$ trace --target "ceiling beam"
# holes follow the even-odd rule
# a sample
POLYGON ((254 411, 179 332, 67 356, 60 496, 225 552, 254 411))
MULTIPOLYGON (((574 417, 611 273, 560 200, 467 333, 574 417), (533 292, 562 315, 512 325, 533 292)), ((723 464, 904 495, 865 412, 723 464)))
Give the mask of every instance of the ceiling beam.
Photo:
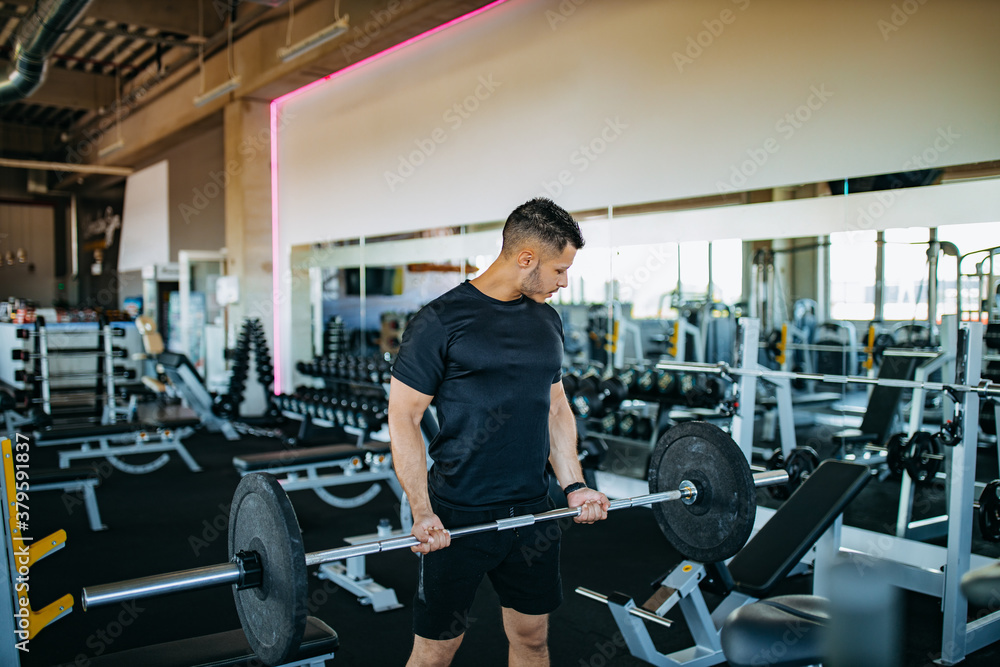
POLYGON ((3 120, 0 124, 0 145, 4 157, 23 155, 41 155, 60 143, 59 138, 60 131, 56 129, 25 125, 3 120))
MULTIPOLYGON (((228 4, 227 0, 220 2, 207 1, 200 3, 189 0, 94 0, 85 15, 100 20, 109 20, 121 24, 126 24, 156 29, 160 31, 191 36, 199 36, 199 25, 198 6, 202 3, 204 16, 203 35, 210 35, 222 29, 225 17, 216 10, 216 6, 223 7, 228 4)), ((9 0, 5 4, 14 4, 30 7, 35 3, 28 0, 9 0)))
MULTIPOLYGON (((83 71, 73 71, 49 65, 44 82, 40 88, 24 101, 32 104, 70 108, 78 110, 92 110, 110 107, 116 98, 114 77, 83 71)), ((11 62, 0 58, 0 71, 6 71, 11 62)))

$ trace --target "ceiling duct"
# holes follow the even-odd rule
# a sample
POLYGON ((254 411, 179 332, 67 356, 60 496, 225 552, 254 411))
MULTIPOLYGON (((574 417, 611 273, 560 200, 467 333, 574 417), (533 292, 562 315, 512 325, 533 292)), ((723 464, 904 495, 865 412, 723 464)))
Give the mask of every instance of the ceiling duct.
POLYGON ((20 22, 13 44, 12 62, 0 82, 0 104, 7 104, 30 96, 43 84, 48 58, 62 39, 73 27, 89 6, 92 0, 40 0, 20 22))

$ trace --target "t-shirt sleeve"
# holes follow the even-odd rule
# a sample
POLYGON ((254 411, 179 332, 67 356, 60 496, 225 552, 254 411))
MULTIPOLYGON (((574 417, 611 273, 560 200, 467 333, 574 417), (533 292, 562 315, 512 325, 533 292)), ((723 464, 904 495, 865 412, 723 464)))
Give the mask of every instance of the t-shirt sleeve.
MULTIPOLYGON (((563 322, 561 317, 557 311, 550 307, 555 323, 556 329, 559 335, 560 341, 562 345, 561 349, 564 351, 565 335, 563 322)), ((551 383, 554 384, 561 381, 562 375, 561 364, 560 367, 555 374, 551 383)))
POLYGON ((429 307, 424 307, 409 321, 403 333, 399 351, 391 371, 393 377, 415 390, 430 396, 435 395, 444 375, 447 346, 447 334, 437 314, 429 307))

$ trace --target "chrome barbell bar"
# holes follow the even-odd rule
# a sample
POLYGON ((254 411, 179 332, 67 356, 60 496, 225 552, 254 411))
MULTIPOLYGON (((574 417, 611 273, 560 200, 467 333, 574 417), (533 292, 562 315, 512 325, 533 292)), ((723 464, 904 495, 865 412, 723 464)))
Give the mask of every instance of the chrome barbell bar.
MULTIPOLYGON (((189 590, 240 583, 242 576, 240 564, 236 561, 227 563, 156 575, 84 588, 82 594, 83 609, 189 590)), ((355 557, 417 546, 421 542, 410 535, 309 553, 305 555, 306 566, 311 566, 355 557)), ((513 529, 546 521, 579 516, 582 507, 557 509, 542 513, 518 516, 450 530, 451 538, 480 533, 513 529)), ((689 482, 682 482, 679 489, 610 501, 609 511, 679 500, 693 500, 697 498, 697 488, 689 482)), ((783 469, 753 474, 755 487, 761 487, 788 483, 788 474, 783 469)))

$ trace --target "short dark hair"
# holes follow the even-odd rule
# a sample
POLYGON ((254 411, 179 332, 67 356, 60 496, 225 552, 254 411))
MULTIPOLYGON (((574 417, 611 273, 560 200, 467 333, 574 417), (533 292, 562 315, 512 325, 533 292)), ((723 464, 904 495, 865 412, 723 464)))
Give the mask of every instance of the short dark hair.
POLYGON ((531 200, 517 207, 508 217, 502 232, 503 239, 502 254, 509 255, 530 241, 540 242, 547 252, 558 255, 570 244, 577 249, 583 248, 585 242, 579 225, 568 212, 549 199, 539 197, 531 200))

